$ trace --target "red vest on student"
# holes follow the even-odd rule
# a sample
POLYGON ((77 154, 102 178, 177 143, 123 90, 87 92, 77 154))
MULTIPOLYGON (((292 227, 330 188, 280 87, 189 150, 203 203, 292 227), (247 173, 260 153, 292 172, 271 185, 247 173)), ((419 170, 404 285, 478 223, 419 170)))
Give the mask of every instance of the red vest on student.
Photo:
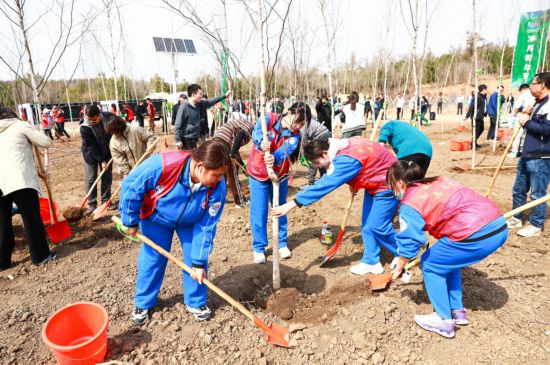
POLYGON ((345 155, 353 158, 362 163, 362 170, 352 179, 347 183, 356 190, 364 189, 370 194, 375 194, 389 189, 386 183, 387 170, 398 160, 386 148, 382 147, 379 143, 370 141, 361 137, 353 137, 349 138, 349 145, 338 152, 337 155, 345 155))
MULTIPOLYGON (((247 163, 247 167, 248 171, 252 177, 260 181, 265 181, 269 179, 267 168, 264 161, 264 151, 259 150, 253 143, 247 163)), ((273 152, 283 145, 287 138, 279 138, 279 133, 273 127, 277 122, 280 116, 276 113, 269 113, 269 124, 267 127, 269 133, 273 133, 274 137, 271 141, 270 151, 273 152)), ((273 166, 273 170, 280 176, 287 174, 291 166, 290 158, 286 158, 279 166, 273 166)), ((294 135, 288 138, 300 138, 294 135)))
POLYGON ((422 216, 426 224, 424 229, 437 239, 447 237, 452 241, 460 241, 467 238, 492 221, 503 215, 492 201, 451 179, 441 177, 437 180, 428 184, 419 184, 408 188, 402 202, 417 210, 422 216))
POLYGON ((134 113, 132 108, 130 107, 129 107, 126 109, 127 113, 126 120, 129 121, 133 121, 134 119, 134 113))
MULTIPOLYGON (((177 182, 187 161, 191 156, 191 152, 187 151, 168 151, 164 152, 161 152, 162 168, 161 176, 160 177, 155 188, 146 192, 140 212, 140 218, 144 219, 150 216, 154 211, 157 205, 158 200, 170 192, 177 182)), ((203 209, 207 208, 209 198, 214 188, 208 190, 206 197, 206 200, 203 204, 203 209)))

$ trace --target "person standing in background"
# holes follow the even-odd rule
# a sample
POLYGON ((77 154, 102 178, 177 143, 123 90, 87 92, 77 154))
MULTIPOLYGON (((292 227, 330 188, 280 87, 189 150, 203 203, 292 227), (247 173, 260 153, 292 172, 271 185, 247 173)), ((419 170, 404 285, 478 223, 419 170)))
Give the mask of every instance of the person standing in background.
POLYGON ((463 112, 464 97, 462 95, 458 95, 456 99, 457 105, 457 115, 461 115, 463 112))
POLYGON ((470 118, 472 122, 472 128, 473 126, 473 118, 475 118, 475 140, 471 142, 477 149, 482 147, 477 143, 478 139, 484 131, 484 118, 486 115, 486 105, 487 85, 482 84, 478 86, 478 93, 476 102, 477 106, 474 108, 474 96, 472 96, 472 100, 469 106, 468 111, 464 120, 470 118), (474 116, 474 109, 476 113, 474 116))
POLYGON ((350 103, 345 105, 342 110, 342 113, 340 118, 342 123, 344 124, 342 130, 342 138, 349 138, 355 136, 361 136, 363 132, 366 128, 364 121, 363 112, 364 108, 362 104, 358 103, 359 97, 357 92, 353 91, 349 96, 350 103))
POLYGON ((370 96, 367 96, 365 100, 364 107, 364 115, 367 120, 369 119, 369 118, 372 114, 371 100, 370 96))
POLYGON ((437 105, 437 112, 438 114, 442 114, 443 102, 444 102, 443 93, 441 92, 440 91, 436 99, 437 105))
POLYGON ((494 140, 496 131, 498 129, 498 125, 496 124, 497 116, 500 112, 503 105, 505 101, 505 97, 502 95, 504 88, 502 85, 499 85, 496 91, 491 94, 487 107, 487 113, 490 119, 490 125, 487 136, 487 140, 494 140))
POLYGON ((330 131, 332 132, 332 117, 331 113, 332 113, 331 107, 326 96, 322 96, 320 103, 316 106, 317 114, 317 120, 322 124, 330 131))
POLYGON ((136 111, 136 119, 140 127, 144 128, 144 117, 147 112, 147 109, 145 104, 144 101, 140 101, 137 106, 136 111))
POLYGON ((397 114, 395 119, 399 120, 401 119, 403 115, 404 99, 404 98, 401 93, 396 97, 395 101, 397 114))
POLYGON ((156 110, 150 98, 146 98, 147 106, 147 111, 148 123, 149 131, 150 131, 154 133, 155 124, 156 110))

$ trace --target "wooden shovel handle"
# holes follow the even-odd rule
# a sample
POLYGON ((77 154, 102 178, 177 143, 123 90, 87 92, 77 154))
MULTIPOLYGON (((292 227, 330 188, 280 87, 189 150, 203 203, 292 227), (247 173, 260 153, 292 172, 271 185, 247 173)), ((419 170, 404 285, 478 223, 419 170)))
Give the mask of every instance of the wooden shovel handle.
MULTIPOLYGON (((160 254, 189 274, 193 276, 194 271, 180 260, 172 255, 167 251, 139 232, 136 236, 137 237, 160 254)), ((238 310, 244 315, 254 322, 255 316, 249 311, 239 302, 230 296, 217 286, 213 283, 207 279, 203 279, 203 284, 213 291, 238 310)), ((122 225, 122 222, 118 216, 112 216, 111 218, 113 222, 117 223, 122 225)))
POLYGON ((353 203, 355 197, 357 192, 355 190, 353 193, 352 191, 350 198, 346 207, 345 212, 341 225, 341 231, 345 231, 346 226, 348 217, 353 203))
POLYGON ((511 138, 508 142, 506 147, 502 155, 496 170, 493 176, 485 196, 488 197, 490 196, 491 192, 501 168, 506 158, 506 156, 514 141, 519 131, 520 131, 522 127, 518 122, 518 124, 515 128, 513 134, 511 138))
MULTIPOLYGON (((57 223, 57 217, 55 217, 55 213, 52 194, 47 177, 45 178, 41 177, 42 181, 43 181, 46 188, 46 192, 48 197, 48 201, 50 213, 51 222, 53 223, 57 223)), ((36 159, 39 168, 41 172, 44 172, 44 168, 43 163, 41 158, 41 154, 37 146, 33 145, 35 151, 36 159)))
POLYGON ((109 168, 113 161, 112 157, 107 163, 106 166, 100 173, 90 188, 87 194, 83 200, 80 206, 80 208, 83 208, 91 194, 93 190, 96 186, 101 178, 104 174, 109 168))
POLYGON ((509 218, 514 215, 524 211, 550 200, 550 193, 545 196, 540 198, 508 212, 504 214, 504 218, 509 218))
POLYGON ((375 135, 379 127, 380 121, 385 112, 384 108, 383 110, 382 108, 379 113, 378 117, 375 122, 374 126, 369 139, 370 141, 374 141, 375 135))

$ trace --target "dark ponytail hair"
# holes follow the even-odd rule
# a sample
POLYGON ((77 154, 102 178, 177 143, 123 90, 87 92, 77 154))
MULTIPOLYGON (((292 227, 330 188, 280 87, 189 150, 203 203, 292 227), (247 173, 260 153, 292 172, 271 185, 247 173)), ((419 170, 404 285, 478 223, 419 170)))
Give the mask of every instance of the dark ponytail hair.
POLYGON ((192 158, 197 162, 202 162, 206 169, 214 170, 229 165, 231 162, 229 150, 225 144, 219 139, 215 138, 206 141, 197 147, 192 150, 192 158))
POLYGON ((295 102, 290 106, 288 110, 293 114, 297 114, 298 118, 298 120, 302 121, 306 120, 305 121, 308 125, 312 118, 312 115, 310 107, 306 103, 302 102, 295 102))
POLYGON ((19 116, 12 110, 8 108, 3 108, 5 107, 0 106, 0 120, 7 119, 13 119, 11 118, 19 119, 19 116))
POLYGON ((416 163, 412 161, 399 160, 390 167, 387 172, 386 181, 387 185, 391 188, 395 187, 398 180, 402 180, 406 183, 407 187, 417 184, 423 184, 432 182, 438 179, 438 176, 425 178, 425 171, 416 163))
POLYGON ((309 142, 304 146, 304 155, 309 161, 313 161, 316 159, 321 157, 325 151, 328 151, 330 146, 328 140, 313 140, 309 142))

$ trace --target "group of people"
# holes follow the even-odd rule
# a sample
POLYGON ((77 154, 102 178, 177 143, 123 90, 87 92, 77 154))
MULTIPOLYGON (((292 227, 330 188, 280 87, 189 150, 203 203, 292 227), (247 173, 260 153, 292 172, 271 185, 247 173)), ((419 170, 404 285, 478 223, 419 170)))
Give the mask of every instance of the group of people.
MULTIPOLYGON (((225 207, 227 185, 238 183, 235 168, 237 164, 246 169, 250 186, 250 221, 252 230, 251 257, 255 265, 267 262, 269 206, 279 205, 271 210, 271 214, 279 219, 279 253, 282 259, 291 259, 292 253, 288 245, 288 222, 286 217, 292 210, 313 204, 347 183, 353 195, 364 189, 361 228, 364 251, 360 262, 349 268, 353 275, 379 274, 385 271, 379 253, 384 246, 394 257, 390 265, 393 278, 398 279, 409 261, 417 257, 427 241, 426 231, 437 240, 421 254, 423 278, 434 313, 414 316, 415 322, 423 328, 449 338, 456 335, 456 325, 468 325, 468 317, 462 301, 461 269, 479 262, 502 246, 508 237, 508 229, 522 226, 522 215, 507 220, 493 202, 454 180, 443 176, 428 176, 433 148, 426 135, 406 122, 393 119, 383 124, 376 142, 363 138, 362 129, 351 128, 345 138, 331 138, 331 130, 313 116, 307 103, 297 102, 281 113, 269 112, 264 120, 234 119, 222 126, 214 137, 198 143, 202 121, 200 108, 207 108, 228 96, 204 100, 200 86, 192 84, 188 92, 189 100, 179 105, 175 120, 178 148, 154 154, 136 167, 136 161, 154 145, 155 135, 131 124, 115 114, 101 112, 97 106, 89 106, 80 129, 88 185, 99 169, 109 169, 108 160, 115 158, 123 176, 118 211, 129 235, 135 236, 139 231, 169 252, 175 231, 181 243, 184 263, 192 268, 192 274, 183 273, 184 301, 187 310, 200 321, 210 318, 211 311, 207 304, 206 288, 202 283, 208 272, 208 258, 212 250, 217 224, 225 207), (310 183, 287 201, 289 179, 294 164, 301 158, 310 165, 310 183), (246 168, 238 151, 250 141, 252 142, 246 168), (279 203, 273 204, 274 175, 279 186, 279 203), (391 220, 398 213, 400 231, 395 230, 391 220), (321 179, 315 180, 316 170, 321 170, 321 179)), ((39 172, 19 160, 32 158, 32 143, 47 148, 50 140, 3 110, 0 120, 0 149, 18 142, 24 145, 24 155, 17 160, 3 158, 0 163, 2 171, 25 168, 17 185, 5 175, 0 178, 1 226, 0 268, 9 268, 13 241, 10 218, 12 201, 20 204, 28 238, 34 234, 26 224, 37 218, 22 211, 35 209, 40 188, 36 182, 39 172)), ((525 132, 514 190, 513 208, 525 204, 529 189, 533 200, 545 194, 550 178, 550 122, 547 117, 549 109, 550 73, 537 74, 529 89, 537 104, 518 110, 518 120, 525 132)), ((146 322, 157 303, 168 259, 144 243, 139 252, 132 321, 138 325, 146 322)), ((527 229, 532 237, 539 234, 546 214, 546 205, 542 204, 532 210, 527 229)), ((46 244, 30 244, 32 262, 40 264, 52 258, 46 244)), ((355 123, 359 95, 353 91, 343 112, 345 123, 355 123)), ((110 198, 110 174, 106 174, 100 198, 105 202, 110 198)), ((231 189, 237 204, 243 202, 235 189, 231 189)), ((92 194, 89 204, 94 205, 96 194, 92 194)))

